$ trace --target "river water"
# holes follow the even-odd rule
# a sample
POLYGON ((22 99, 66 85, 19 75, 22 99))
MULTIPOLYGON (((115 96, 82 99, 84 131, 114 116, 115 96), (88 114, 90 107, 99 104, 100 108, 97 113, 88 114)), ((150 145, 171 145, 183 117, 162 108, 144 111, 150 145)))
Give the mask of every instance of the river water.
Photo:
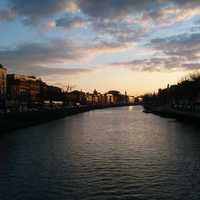
POLYGON ((125 107, 91 111, 41 125, 17 131, 0 137, 0 200, 88 200, 92 199, 97 200, 119 199, 166 200, 178 199, 183 200, 200 199, 200 128, 171 119, 143 113, 142 107, 125 107))

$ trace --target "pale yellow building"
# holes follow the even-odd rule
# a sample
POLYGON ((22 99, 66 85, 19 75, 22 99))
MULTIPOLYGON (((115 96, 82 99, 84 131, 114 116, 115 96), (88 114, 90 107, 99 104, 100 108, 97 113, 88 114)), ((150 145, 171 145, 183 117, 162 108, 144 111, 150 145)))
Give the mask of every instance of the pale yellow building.
POLYGON ((4 68, 0 63, 0 95, 1 97, 5 97, 6 95, 6 78, 7 72, 6 68, 4 68))

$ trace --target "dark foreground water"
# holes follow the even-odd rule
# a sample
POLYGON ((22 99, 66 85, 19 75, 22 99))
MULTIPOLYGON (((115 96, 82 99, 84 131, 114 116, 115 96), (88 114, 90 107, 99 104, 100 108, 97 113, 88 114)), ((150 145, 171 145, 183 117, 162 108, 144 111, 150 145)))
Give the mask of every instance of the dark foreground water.
POLYGON ((66 200, 75 199, 79 200, 118 199, 167 200, 178 199, 183 200, 200 199, 200 129, 192 125, 181 123, 171 119, 163 118, 150 114, 143 113, 141 107, 125 107, 100 110, 98 110, 76 115, 60 120, 15 132, 11 134, 0 136, 0 200, 66 200))

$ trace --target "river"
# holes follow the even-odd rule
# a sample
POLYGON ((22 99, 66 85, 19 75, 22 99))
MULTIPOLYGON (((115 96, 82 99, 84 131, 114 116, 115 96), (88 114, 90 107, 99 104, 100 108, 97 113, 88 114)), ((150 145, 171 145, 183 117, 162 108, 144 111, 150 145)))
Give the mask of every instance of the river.
POLYGON ((156 115, 143 113, 141 107, 125 107, 96 110, 72 116, 59 120, 33 127, 28 128, 0 136, 0 200, 94 200, 122 199, 161 200, 167 200, 178 199, 183 200, 200 199, 200 128, 193 125, 166 118, 162 118, 156 115))

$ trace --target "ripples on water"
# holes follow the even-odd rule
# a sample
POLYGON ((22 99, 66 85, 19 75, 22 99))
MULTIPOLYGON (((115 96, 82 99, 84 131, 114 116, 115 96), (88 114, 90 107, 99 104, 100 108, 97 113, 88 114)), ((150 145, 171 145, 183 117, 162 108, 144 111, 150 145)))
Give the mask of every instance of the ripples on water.
POLYGON ((143 113, 141 107, 124 107, 93 111, 73 116, 46 124, 26 129, 0 137, 0 200, 45 200, 92 199, 96 200, 101 199, 157 199, 162 200, 183 199, 200 199, 200 135, 199 128, 150 114, 143 113))

